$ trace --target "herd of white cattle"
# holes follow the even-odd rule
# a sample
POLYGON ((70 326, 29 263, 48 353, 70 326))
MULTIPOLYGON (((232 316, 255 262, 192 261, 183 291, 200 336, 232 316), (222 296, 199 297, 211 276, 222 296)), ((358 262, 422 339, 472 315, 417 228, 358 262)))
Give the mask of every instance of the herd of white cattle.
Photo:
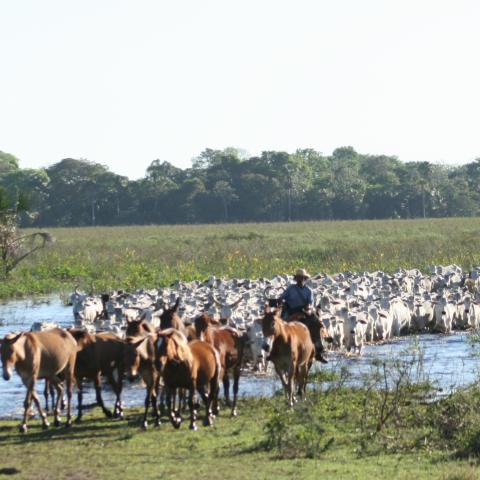
MULTIPOLYGON (((477 291, 480 284, 480 268, 465 273, 458 265, 432 266, 430 274, 426 275, 417 270, 398 270, 394 275, 379 271, 358 273, 347 272, 331 276, 323 274, 314 275, 306 283, 313 290, 318 314, 332 339, 330 347, 343 351, 361 353, 364 343, 385 341, 397 336, 425 332, 449 333, 455 329, 475 329, 480 327, 480 306, 477 291)), ((75 291, 71 296, 75 325, 97 331, 111 330, 121 333, 130 320, 144 318, 157 326, 163 310, 180 298, 179 313, 185 324, 192 323, 195 317, 206 311, 217 319, 227 319, 229 325, 248 333, 253 358, 261 358, 262 335, 260 325, 254 321, 262 317, 267 295, 271 297, 278 297, 293 280, 292 276, 276 276, 271 279, 223 279, 211 277, 206 281, 177 282, 170 287, 150 290, 139 290, 133 293, 118 291, 105 296, 94 296, 75 291)))

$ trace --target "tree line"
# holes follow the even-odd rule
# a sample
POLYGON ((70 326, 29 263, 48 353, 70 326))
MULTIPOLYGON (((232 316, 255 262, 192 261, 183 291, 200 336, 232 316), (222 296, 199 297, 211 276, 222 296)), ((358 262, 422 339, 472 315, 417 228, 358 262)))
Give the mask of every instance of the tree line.
POLYGON ((340 147, 328 156, 312 149, 299 149, 295 152, 265 151, 259 156, 249 156, 234 147, 222 150, 206 149, 192 161, 192 167, 181 169, 166 161, 155 160, 149 165, 143 178, 134 181, 111 172, 106 166, 83 159, 68 158, 43 169, 23 169, 15 156, 0 151, 0 184, 2 203, 8 198, 14 203, 21 195, 26 196, 35 215, 22 216, 22 226, 71 226, 286 221, 336 219, 373 219, 466 216, 478 215, 480 208, 480 158, 463 165, 455 166, 421 162, 402 162, 395 156, 360 154, 351 147, 340 147))

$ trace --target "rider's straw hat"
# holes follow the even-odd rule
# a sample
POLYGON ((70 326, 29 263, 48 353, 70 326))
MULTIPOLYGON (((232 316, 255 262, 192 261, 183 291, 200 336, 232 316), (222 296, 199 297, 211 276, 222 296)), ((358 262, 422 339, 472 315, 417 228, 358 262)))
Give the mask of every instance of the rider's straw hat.
POLYGON ((297 269, 297 270, 294 276, 295 278, 298 277, 302 277, 306 279, 308 279, 310 276, 305 269, 297 269))

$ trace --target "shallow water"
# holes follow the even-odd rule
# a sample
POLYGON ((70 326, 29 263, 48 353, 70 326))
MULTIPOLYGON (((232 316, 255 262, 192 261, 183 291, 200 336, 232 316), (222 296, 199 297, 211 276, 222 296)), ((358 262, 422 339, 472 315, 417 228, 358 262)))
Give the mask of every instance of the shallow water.
MULTIPOLYGON (((445 392, 449 392, 463 385, 471 383, 480 376, 480 358, 475 354, 475 350, 466 340, 466 332, 447 335, 424 334, 417 337, 413 336, 399 338, 389 343, 365 346, 361 356, 346 356, 329 353, 329 364, 321 368, 338 372, 344 367, 349 373, 348 384, 360 384, 363 376, 371 370, 374 361, 385 361, 397 358, 412 358, 404 353, 415 344, 423 351, 425 374, 445 392)), ((0 305, 0 337, 11 331, 28 330, 34 321, 54 322, 66 327, 71 326, 73 319, 71 307, 65 307, 58 296, 13 301, 0 305)), ((18 375, 14 374, 11 380, 7 382, 0 378, 0 417, 17 416, 21 413, 25 390, 18 375)), ((256 376, 249 375, 241 377, 240 386, 240 396, 270 396, 281 386, 273 375, 256 376)), ((144 389, 140 383, 124 385, 123 401, 126 407, 143 405, 144 397, 144 389)), ((95 401, 93 388, 89 386, 84 394, 84 403, 89 404, 95 401)), ((105 387, 103 396, 107 406, 112 405, 114 398, 110 390, 105 387)), ((39 394, 43 391, 43 380, 37 387, 39 394)), ((76 395, 74 395, 74 405, 76 405, 76 395)))

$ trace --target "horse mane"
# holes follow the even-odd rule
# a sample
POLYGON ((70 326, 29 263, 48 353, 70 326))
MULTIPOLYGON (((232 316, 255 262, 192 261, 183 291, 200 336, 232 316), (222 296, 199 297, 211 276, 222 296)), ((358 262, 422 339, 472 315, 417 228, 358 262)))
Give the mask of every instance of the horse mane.
POLYGON ((167 347, 167 360, 187 363, 191 367, 193 360, 193 356, 188 343, 186 336, 181 332, 175 329, 171 328, 163 331, 162 333, 169 339, 169 343, 167 347))

